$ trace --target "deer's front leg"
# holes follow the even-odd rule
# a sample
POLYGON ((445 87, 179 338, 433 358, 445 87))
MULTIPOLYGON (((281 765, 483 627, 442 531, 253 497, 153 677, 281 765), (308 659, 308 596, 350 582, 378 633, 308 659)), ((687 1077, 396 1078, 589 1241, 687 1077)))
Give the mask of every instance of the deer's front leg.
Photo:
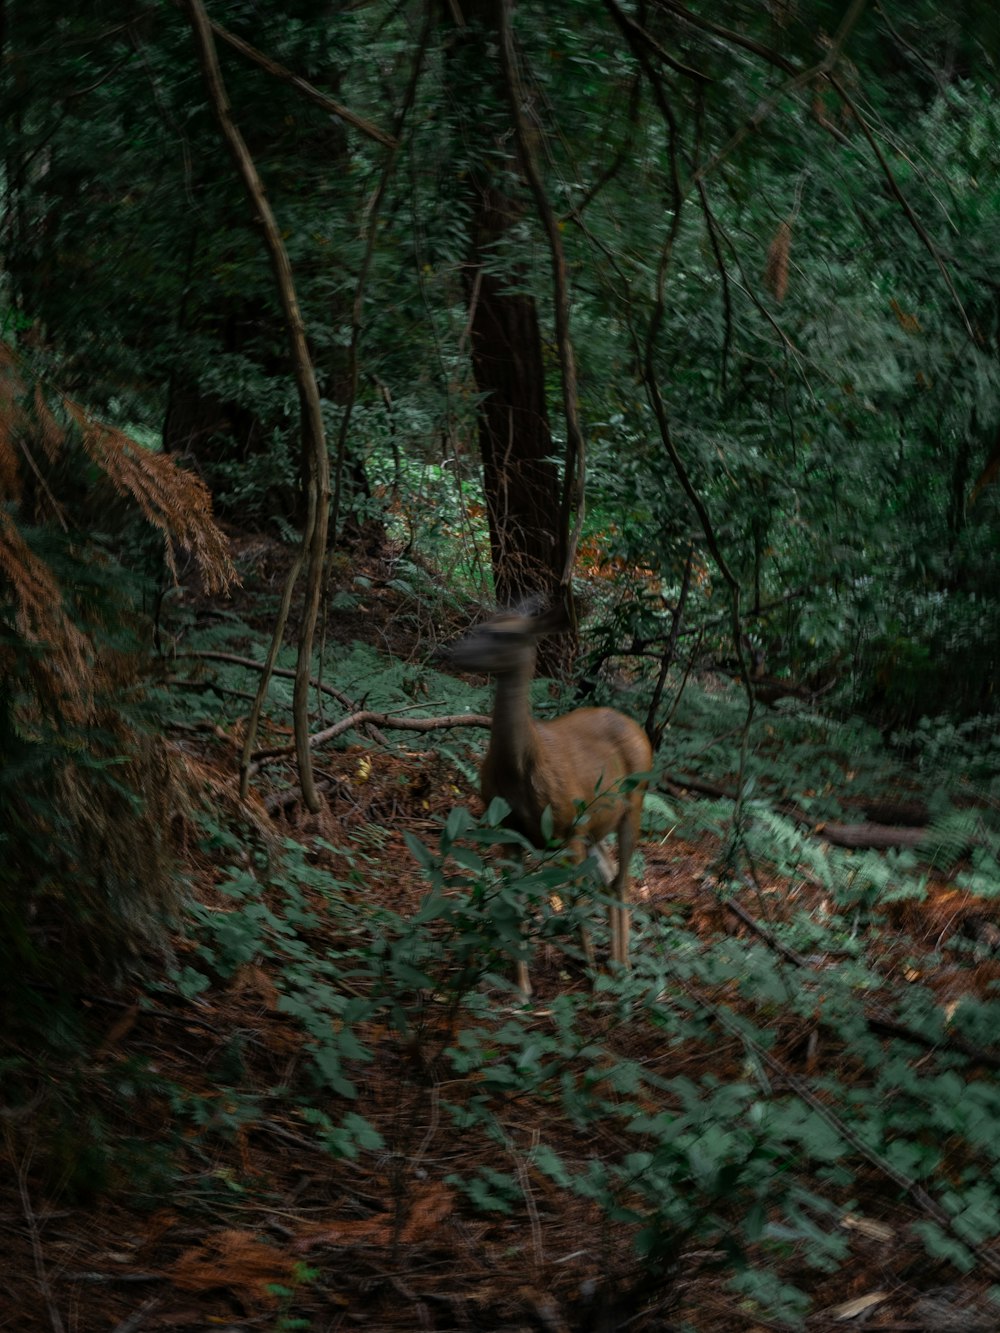
POLYGON ((636 824, 634 812, 630 807, 623 815, 618 825, 618 868, 614 878, 611 904, 609 908, 609 921, 611 937, 611 960, 625 969, 629 968, 629 938, 630 934, 629 885, 630 863, 636 840, 636 824))

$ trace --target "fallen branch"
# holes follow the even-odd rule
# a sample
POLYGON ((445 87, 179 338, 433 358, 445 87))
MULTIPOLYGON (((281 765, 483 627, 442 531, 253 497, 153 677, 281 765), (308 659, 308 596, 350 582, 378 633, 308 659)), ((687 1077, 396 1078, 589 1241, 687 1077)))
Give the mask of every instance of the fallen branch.
MULTIPOLYGON (((864 1015, 867 1027, 873 1034, 897 1037, 927 1049, 936 1050, 944 1044, 947 1049, 957 1051, 971 1061, 995 1069, 1000 1069, 1000 1056, 973 1044, 957 1033, 948 1033, 943 1043, 937 1039, 895 1019, 880 1005, 865 1006, 864 1015)), ((790 963, 803 970, 811 970, 810 961, 781 943, 770 930, 755 918, 734 898, 725 902, 726 908, 734 915, 769 948, 790 963)), ((824 1020, 821 1015, 818 1022, 823 1026, 824 1020)))
MULTIPOLYGON (((471 726, 489 729, 492 724, 491 716, 480 714, 459 714, 425 719, 409 718, 368 710, 362 710, 352 714, 329 727, 308 737, 310 747, 316 747, 336 738, 347 731, 372 724, 393 729, 427 732, 465 726, 471 726)), ((254 755, 250 770, 253 775, 259 772, 266 760, 294 753, 294 746, 284 746, 277 748, 259 751, 254 755)))

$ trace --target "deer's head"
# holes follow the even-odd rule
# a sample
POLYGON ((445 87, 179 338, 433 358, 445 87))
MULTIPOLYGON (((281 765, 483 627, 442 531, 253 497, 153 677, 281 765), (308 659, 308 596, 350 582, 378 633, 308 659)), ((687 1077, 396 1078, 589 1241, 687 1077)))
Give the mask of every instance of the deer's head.
POLYGON ((564 631, 569 627, 563 610, 544 609, 544 601, 534 598, 509 611, 501 612, 471 630, 468 635, 453 645, 448 654, 450 661, 460 670, 486 672, 497 675, 505 675, 533 666, 537 642, 543 636, 564 631))

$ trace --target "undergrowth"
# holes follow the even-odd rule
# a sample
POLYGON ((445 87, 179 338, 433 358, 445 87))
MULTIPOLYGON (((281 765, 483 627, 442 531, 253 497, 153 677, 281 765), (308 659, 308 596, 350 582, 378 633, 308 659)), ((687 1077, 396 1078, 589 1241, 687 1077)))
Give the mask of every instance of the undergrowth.
MULTIPOLYGON (((244 967, 264 967, 277 989, 277 1011, 295 1020, 307 1058, 288 1082, 233 1098, 243 1109, 213 1132, 237 1134, 278 1100, 333 1157, 360 1160, 391 1150, 402 1162, 416 1156, 431 1101, 452 1125, 454 1140, 480 1144, 474 1167, 434 1171, 474 1212, 529 1217, 537 1180, 598 1210, 610 1226, 628 1234, 648 1284, 667 1289, 693 1265, 724 1273, 745 1307, 789 1327, 801 1323, 809 1304, 805 1289, 783 1276, 787 1269, 833 1271, 849 1257, 849 1216, 908 1208, 931 1262, 970 1271, 1000 1227, 1000 1091, 951 1034, 975 1041, 996 1030, 1000 1004, 988 995, 946 1010, 922 979, 889 979, 880 965, 872 915, 858 918, 858 894, 834 863, 825 867, 829 903, 824 918, 796 913, 776 928, 786 947, 810 950, 797 966, 763 942, 724 936, 708 940, 676 918, 638 912, 633 972, 598 978, 595 992, 574 987, 533 1008, 519 1005, 509 976, 521 949, 557 948, 563 974, 580 973, 575 927, 581 912, 591 917, 595 889, 576 902, 566 867, 546 856, 527 874, 494 855, 518 840, 491 819, 482 824, 456 809, 432 848, 408 839, 428 884, 423 906, 409 919, 364 901, 363 876, 351 870, 340 880, 310 864, 310 852, 293 841, 249 866, 228 865, 215 885, 225 907, 191 904, 196 953, 174 980, 191 1000, 233 980, 244 967), (375 1059, 389 1060, 406 1090, 407 1124, 365 1106, 365 1071, 375 1059), (889 1019, 901 1033, 888 1048, 878 1026, 889 1019), (827 1056, 819 1062, 804 1053, 818 1033, 827 1056)), ((761 811, 760 831, 773 849, 774 818, 761 811)), ((897 882, 919 878, 912 866, 895 865, 897 882)), ((801 843, 787 843, 788 863, 801 857, 801 843)), ((220 1085, 233 1077, 222 1068, 207 1072, 220 1085)), ((742 892, 744 904, 756 913, 755 894, 742 892)), ((407 1193, 402 1187, 396 1205, 404 1217, 407 1193)), ((720 902, 735 886, 715 884, 720 902)), ((873 909, 885 884, 872 887, 873 909)))
MULTIPOLYGON (((662 866, 694 845, 712 849, 686 893, 635 907, 633 967, 588 982, 579 927, 592 929, 603 957, 603 895, 589 872, 569 870, 554 853, 523 860, 520 839, 501 827, 502 808, 479 820, 457 807, 430 837, 402 817, 358 827, 350 840, 265 836, 230 813, 201 809, 191 889, 169 977, 147 985, 137 1005, 156 1020, 214 1028, 217 1014, 235 1005, 238 1018, 209 1045, 197 1083, 136 1054, 106 1066, 85 1052, 99 1046, 88 1024, 67 1029, 49 1054, 53 1071, 69 1049, 78 1073, 60 1084, 53 1076, 40 1120, 52 1130, 48 1169, 65 1196, 95 1194, 127 1183, 134 1204, 180 1200, 192 1214, 235 1219, 268 1191, 221 1156, 279 1132, 351 1174, 341 1188, 350 1198, 361 1172, 389 1181, 384 1213, 355 1221, 398 1246, 417 1231, 418 1215, 506 1220, 540 1266, 555 1217, 573 1218, 588 1238, 582 1252, 609 1279, 588 1290, 592 1326, 612 1327, 654 1299, 662 1313, 701 1275, 725 1282, 746 1317, 800 1327, 810 1308, 811 1292, 850 1263, 857 1218, 885 1221, 923 1251, 927 1278, 997 1272, 990 1245, 1000 1229, 998 998, 990 941, 951 926, 959 907, 972 924, 998 889, 999 834, 988 805, 971 811, 938 795, 959 790, 976 765, 960 746, 960 767, 905 790, 932 813, 926 849, 887 852, 837 849, 817 837, 801 814, 820 820, 845 814, 844 791, 875 791, 879 772, 904 775, 899 764, 854 722, 797 710, 755 718, 744 800, 681 801, 661 787, 645 804, 644 852, 662 866), (377 890, 402 851, 388 842, 401 821, 411 863, 425 890, 415 912, 391 909, 377 890), (525 957, 541 968, 543 999, 525 1006, 513 982, 515 963, 525 957), (114 1112, 128 1106, 170 1132, 122 1132, 114 1112), (262 997, 251 1018, 238 1007, 240 994, 262 997), (931 912, 933 933, 911 914, 917 904, 931 912)), ((150 689, 149 702, 168 729, 237 722, 254 687, 255 633, 234 612, 206 627, 191 622, 177 635, 173 677, 150 689)), ((337 653, 334 685, 383 711, 471 711, 485 705, 483 692, 358 644, 337 653)), ((740 766, 738 695, 689 683, 660 756, 665 776, 705 775, 730 785, 740 766)), ((321 1253, 287 1270, 280 1287, 282 1319, 332 1276, 321 1253)), ((475 783, 474 746, 464 731, 426 743, 475 783)), ((8 1085, 28 1104, 33 1093, 24 1056, 7 1057, 8 1085)), ((271 683, 270 709, 287 709, 292 682, 277 675, 271 683)), ((536 707, 560 711, 565 703, 536 687, 536 707)))

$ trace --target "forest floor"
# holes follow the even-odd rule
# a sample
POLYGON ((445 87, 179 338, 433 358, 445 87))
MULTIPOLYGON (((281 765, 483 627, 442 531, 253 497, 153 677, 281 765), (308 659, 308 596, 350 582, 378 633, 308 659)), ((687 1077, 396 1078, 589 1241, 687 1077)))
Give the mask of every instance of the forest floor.
MULTIPOLYGON (((504 1142, 475 1125, 460 1133, 444 1105, 476 1097, 475 1079, 460 1079, 449 1057, 467 1020, 462 1008, 433 993, 414 1000, 409 1030, 372 1022, 361 1034, 373 1058, 353 1069, 354 1101, 329 1098, 331 1117, 353 1110, 378 1131, 382 1147, 353 1156, 326 1151, 292 1099, 278 1095, 302 1076, 304 1030, 280 1005, 272 960, 254 958, 190 1001, 169 987, 109 986, 80 1000, 93 1048, 52 1078, 85 1085, 99 1106, 100 1136, 114 1147, 98 1188, 70 1192, 60 1144, 33 1136, 30 1114, 4 1119, 6 1169, 0 1181, 0 1329, 7 1333, 140 1333, 144 1330, 540 1330, 545 1333, 690 1329, 697 1333, 784 1328, 726 1285, 734 1257, 723 1236, 707 1247, 678 1238, 676 1255, 656 1270, 636 1255, 634 1222, 615 1217, 531 1166, 530 1149, 543 1136, 566 1161, 581 1162, 616 1148, 617 1121, 580 1130, 551 1091, 513 1090, 502 1116, 504 1142), (479 1209, 455 1180, 485 1179, 498 1170, 519 1180, 522 1197, 479 1209), (225 1088, 214 1081, 229 1053, 234 1067, 225 1088)), ((429 890, 403 834, 432 844, 453 805, 479 806, 467 776, 431 746, 408 748, 406 733, 393 733, 391 748, 351 743, 321 755, 328 800, 318 816, 294 803, 268 816, 261 799, 290 775, 276 766, 259 780, 254 815, 276 841, 288 836, 313 849, 314 865, 356 888, 360 910, 376 905, 405 917, 418 912, 429 890), (349 878, 362 858, 364 883, 349 878)), ((923 1216, 920 1203, 874 1165, 854 1179, 850 1213, 841 1218, 845 1258, 825 1272, 805 1268, 795 1243, 772 1262, 783 1280, 800 1286, 812 1299, 807 1329, 982 1330, 999 1328, 987 1272, 931 1260, 912 1226, 923 1216)), ((677 835, 647 840, 635 901, 646 917, 677 916, 707 945, 723 936, 754 943, 793 913, 825 913, 825 890, 803 878, 762 877, 750 914, 729 908, 714 889, 722 839, 706 833, 691 841, 677 835)), ((879 963, 888 976, 919 967, 913 951, 922 947, 943 1005, 971 990, 985 996, 1000 980, 998 960, 949 971, 938 966, 942 938, 973 918, 1000 931, 1000 908, 962 894, 948 877, 929 881, 925 898, 884 908, 879 963)), ((651 1075, 738 1083, 747 1077, 747 1050, 734 1031, 704 1025, 701 1040, 667 1042, 598 998, 582 1018, 596 1049, 635 1062, 651 1075)), ((336 639, 361 639, 408 660, 418 646, 377 556, 351 570, 370 578, 365 599, 337 622, 336 639)), ((804 1079, 852 1067, 851 1048, 806 1016, 774 1009, 773 1067, 804 1079)), ((533 963, 535 997, 520 1020, 542 1035, 553 1032, 558 996, 590 992, 589 979, 556 948, 541 946, 533 963)), ((174 743, 212 791, 236 794, 237 727, 175 734, 174 743)), ((218 859, 190 845, 185 866, 193 896, 207 913, 226 913, 218 859)), ((345 949, 344 917, 325 919, 323 898, 306 890, 317 918, 308 940, 317 957, 345 949)), ((198 947, 188 932, 173 937, 174 964, 197 963, 198 947)), ((248 581, 229 608, 250 616, 259 585, 248 581)), ((517 1005, 499 995, 497 1030, 517 1005)), ((727 1003, 739 1013, 740 995, 727 987, 727 1003)), ((265 739, 287 736, 282 719, 265 739)))

